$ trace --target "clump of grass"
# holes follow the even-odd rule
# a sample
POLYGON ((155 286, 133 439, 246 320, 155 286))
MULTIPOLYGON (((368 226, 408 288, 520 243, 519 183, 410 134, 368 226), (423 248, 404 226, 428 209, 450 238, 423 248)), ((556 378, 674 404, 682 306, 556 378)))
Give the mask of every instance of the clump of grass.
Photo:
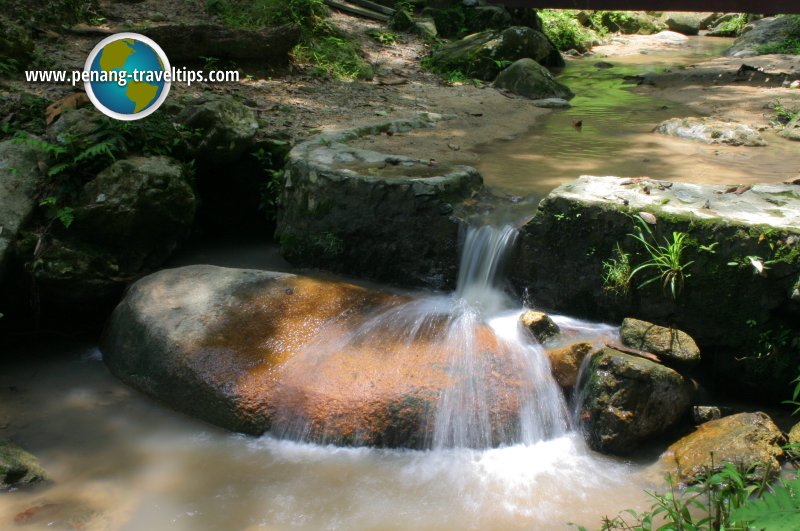
POLYGON ((578 11, 572 10, 559 10, 545 9, 538 12, 541 19, 544 33, 559 50, 567 50, 574 49, 580 52, 584 52, 592 47, 593 43, 597 37, 596 33, 580 24, 576 17, 578 11))
POLYGON ((624 251, 618 242, 614 252, 615 256, 602 263, 603 271, 603 286, 606 291, 618 296, 624 296, 628 294, 630 290, 630 282, 632 269, 630 262, 630 255, 624 251))
POLYGON ((652 276, 644 280, 638 287, 640 289, 652 283, 660 280, 665 293, 669 293, 675 301, 682 291, 685 283, 685 279, 691 275, 685 271, 695 262, 683 262, 683 254, 688 246, 688 237, 686 233, 676 231, 672 233, 672 240, 664 237, 664 244, 659 244, 649 224, 640 216, 636 216, 638 224, 634 233, 629 235, 642 244, 643 248, 650 258, 632 270, 630 276, 631 280, 640 273, 653 272, 652 276))
POLYGON ((368 77, 373 73, 370 65, 363 59, 356 44, 345 35, 330 24, 328 20, 329 11, 322 0, 206 0, 206 10, 221 17, 226 24, 237 27, 256 29, 284 24, 294 24, 301 28, 302 33, 300 42, 291 53, 295 62, 309 64, 318 72, 345 79, 368 77))
POLYGON ((378 29, 371 29, 366 32, 368 36, 377 42, 385 46, 391 46, 397 42, 398 38, 397 34, 391 31, 384 30, 378 29))
POLYGON ((779 124, 784 125, 799 117, 800 117, 800 108, 792 107, 791 108, 784 105, 780 99, 776 99, 771 105, 774 112, 772 119, 779 124))
POLYGON ((785 38, 781 41, 766 44, 757 48, 757 52, 762 55, 767 54, 785 54, 800 55, 800 15, 785 15, 786 18, 790 20, 790 29, 785 38))
POLYGON ((748 17, 746 13, 741 13, 734 16, 714 27, 714 31, 732 36, 739 36, 748 22, 748 17))

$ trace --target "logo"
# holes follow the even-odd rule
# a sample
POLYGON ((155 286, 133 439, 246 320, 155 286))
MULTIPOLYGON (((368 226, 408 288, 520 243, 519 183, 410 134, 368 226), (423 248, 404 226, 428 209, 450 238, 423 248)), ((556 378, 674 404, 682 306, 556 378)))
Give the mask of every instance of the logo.
POLYGON ((98 110, 112 118, 129 121, 144 118, 157 110, 167 97, 171 84, 171 68, 165 53, 151 38, 135 33, 118 33, 104 39, 96 45, 89 55, 85 63, 83 75, 86 93, 90 100, 98 110))

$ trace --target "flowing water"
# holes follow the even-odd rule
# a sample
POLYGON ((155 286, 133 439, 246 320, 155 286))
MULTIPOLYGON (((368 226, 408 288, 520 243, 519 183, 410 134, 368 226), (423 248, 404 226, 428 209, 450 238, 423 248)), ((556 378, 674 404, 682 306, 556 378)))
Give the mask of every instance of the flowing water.
MULTIPOLYGON (((558 80, 571 88, 576 95, 569 110, 557 110, 537 120, 527 134, 487 144, 478 150, 479 161, 472 164, 481 172, 488 186, 499 192, 520 195, 545 195, 558 186, 582 175, 649 176, 669 180, 720 184, 766 182, 780 182, 795 174, 800 162, 800 152, 792 142, 781 138, 771 131, 762 132, 769 146, 754 148, 711 145, 654 134, 653 130, 660 121, 675 117, 697 116, 697 112, 682 104, 631 91, 636 76, 682 69, 688 65, 719 56, 732 42, 728 39, 691 37, 682 48, 652 49, 648 52, 607 58, 589 57, 570 61, 558 80), (614 67, 605 69, 594 66, 601 61, 610 62, 614 67), (582 127, 572 126, 579 120, 582 127)), ((720 97, 707 91, 708 100, 720 97)))
MULTIPOLYGON (((624 507, 644 507, 646 481, 638 476, 643 467, 592 453, 572 427, 564 395, 552 379, 542 347, 521 331, 516 323, 521 310, 503 288, 503 264, 517 234, 513 226, 471 228, 466 237, 457 292, 451 295, 417 295, 410 302, 368 319, 355 335, 363 338, 388 322, 412 344, 434 321, 441 340, 450 343, 452 371, 473 375, 459 386, 445 391, 436 412, 430 450, 399 450, 329 446, 303 442, 302 428, 283 427, 258 439, 232 434, 168 410, 120 384, 106 372, 96 347, 75 343, 44 346, 43 359, 2 368, 0 383, 0 436, 10 437, 39 456, 55 481, 48 487, 0 496, 0 529, 23 524, 25 529, 227 530, 252 529, 525 529, 561 528, 568 522, 596 525, 602 516, 624 507), (516 428, 499 436, 492 429, 483 377, 487 370, 476 347, 475 329, 487 324, 512 358, 520 379, 533 385, 521 387, 516 428)), ((563 331, 563 343, 584 339, 601 343, 617 333, 613 327, 554 316, 563 331)))

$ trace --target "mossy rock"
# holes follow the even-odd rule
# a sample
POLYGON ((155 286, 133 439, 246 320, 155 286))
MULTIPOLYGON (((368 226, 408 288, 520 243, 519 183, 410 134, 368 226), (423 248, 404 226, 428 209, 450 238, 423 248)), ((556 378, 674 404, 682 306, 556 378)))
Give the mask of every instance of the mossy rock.
POLYGON ((693 389, 691 382, 672 369, 649 360, 620 352, 608 346, 592 358, 580 390, 580 413, 584 431, 589 446, 598 451, 611 454, 624 455, 632 453, 644 440, 665 432, 679 421, 691 404, 693 389))
POLYGON ((516 61, 498 75, 494 83, 495 87, 505 89, 515 94, 535 100, 539 100, 555 98, 563 100, 568 100, 574 98, 574 93, 566 86, 556 81, 548 70, 532 59, 524 58, 516 61))
POLYGON ((47 480, 48 476, 35 457, 18 446, 6 440, 0 439, 0 491, 32 485, 47 480))
POLYGON ((484 80, 493 80, 501 70, 503 65, 524 58, 529 58, 541 64, 554 67, 563 66, 563 59, 543 33, 526 27, 516 26, 499 32, 488 31, 467 36, 463 39, 443 45, 431 55, 431 65, 436 69, 443 71, 458 70, 469 76, 484 80))
POLYGON ((0 62, 4 63, 8 66, 19 68, 26 66, 30 61, 33 55, 34 49, 34 43, 27 29, 23 26, 9 19, 4 16, 0 16, 0 62))

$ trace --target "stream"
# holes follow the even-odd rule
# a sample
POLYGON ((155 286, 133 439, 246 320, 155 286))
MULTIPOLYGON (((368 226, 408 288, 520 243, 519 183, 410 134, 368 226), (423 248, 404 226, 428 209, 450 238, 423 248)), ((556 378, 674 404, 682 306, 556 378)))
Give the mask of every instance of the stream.
MULTIPOLYGON (((54 481, 51 485, 0 495, 0 528, 108 530, 405 529, 564 529, 569 522, 596 528, 603 517, 627 508, 642 510, 651 504, 644 490, 654 488, 658 480, 646 472, 657 456, 651 450, 634 460, 615 459, 589 451, 575 427, 570 407, 548 372, 542 348, 517 331, 520 302, 506 293, 502 280, 502 256, 514 246, 514 227, 482 228, 467 234, 457 293, 450 295, 419 293, 403 314, 383 317, 411 329, 432 314, 449 316, 448 338, 466 343, 475 320, 487 323, 518 358, 523 376, 535 384, 520 414, 520 430, 492 448, 483 417, 464 416, 464 405, 481 401, 481 389, 457 389, 443 397, 430 450, 406 450, 340 447, 306 443, 290 425, 258 438, 234 434, 172 411, 123 385, 108 373, 94 339, 50 339, 9 354, 0 371, 0 436, 10 438, 37 456, 54 481)), ((594 97, 578 96, 571 110, 552 113, 527 136, 488 146, 479 166, 489 185, 510 193, 543 193, 580 173, 633 174, 657 170, 658 155, 644 155, 652 147, 642 138, 656 121, 676 115, 676 106, 625 91, 619 73, 631 74, 690 62, 718 52, 717 45, 707 45, 699 51, 616 59, 624 65, 606 71, 593 67, 595 61, 571 62, 563 79, 591 85, 594 97), (581 117, 585 122, 580 132, 568 123, 581 117), (635 154, 628 158, 618 156, 622 150, 635 154), (643 156, 653 163, 642 170, 643 156)), ((278 256, 255 247, 218 244, 212 249, 191 249, 172 264, 208 263, 233 267, 286 268, 278 256)), ((612 326, 554 316, 568 342, 587 340, 598 344, 617 334, 612 326)), ((453 362, 474 371, 468 355, 453 362)))

